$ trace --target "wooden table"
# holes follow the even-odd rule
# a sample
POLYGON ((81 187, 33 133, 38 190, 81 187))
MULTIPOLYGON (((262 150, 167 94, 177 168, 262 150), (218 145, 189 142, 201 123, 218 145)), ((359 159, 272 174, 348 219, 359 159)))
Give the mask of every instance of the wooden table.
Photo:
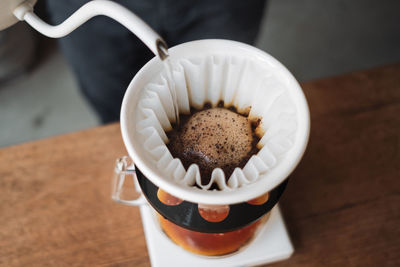
MULTIPOLYGON (((292 176, 281 202, 281 206, 295 247, 295 254, 289 259, 272 266, 400 266, 400 64, 398 64, 302 84, 310 105, 312 121, 310 144, 303 160, 292 176)), ((138 209, 113 203, 110 199, 110 182, 115 158, 126 154, 122 141, 118 123, 102 127, 11 147, 0 149, 0 266, 150 266, 138 209)))

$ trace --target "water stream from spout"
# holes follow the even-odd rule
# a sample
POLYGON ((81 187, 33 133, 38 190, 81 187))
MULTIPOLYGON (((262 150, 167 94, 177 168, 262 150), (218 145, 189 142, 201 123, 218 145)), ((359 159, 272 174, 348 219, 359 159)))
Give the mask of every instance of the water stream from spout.
POLYGON ((179 125, 180 121, 179 120, 179 109, 178 105, 176 89, 175 82, 173 76, 173 70, 172 65, 170 60, 170 56, 169 56, 163 60, 164 69, 165 69, 167 77, 167 82, 170 94, 172 98, 174 109, 175 121, 176 125, 179 125))

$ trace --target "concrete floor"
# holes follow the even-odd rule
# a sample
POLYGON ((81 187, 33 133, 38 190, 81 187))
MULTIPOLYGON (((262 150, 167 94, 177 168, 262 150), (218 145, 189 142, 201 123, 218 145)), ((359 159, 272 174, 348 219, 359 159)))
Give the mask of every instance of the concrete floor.
MULTIPOLYGON (((326 1, 310 0, 270 0, 258 41, 257 46, 271 54, 287 66, 300 81, 315 79, 347 72, 400 61, 400 18, 398 14, 400 7, 400 1, 396 0, 379 1, 371 0, 355 0, 351 1, 341 0, 326 1)), ((48 55, 34 70, 16 79, 0 85, 0 147, 74 131, 99 125, 96 116, 81 96, 72 73, 61 54, 56 50, 48 55)))
POLYGON ((98 121, 95 114, 80 95, 77 84, 72 73, 61 54, 57 51, 54 51, 44 59, 42 63, 31 72, 5 84, 0 87, 0 146, 5 146, 42 138, 91 127, 98 125, 98 121))
POLYGON ((400 61, 400 1, 394 0, 377 1, 373 0, 333 0, 329 1, 307 0, 272 0, 266 13, 258 44, 258 46, 271 54, 287 66, 300 81, 309 80, 372 67, 400 61))

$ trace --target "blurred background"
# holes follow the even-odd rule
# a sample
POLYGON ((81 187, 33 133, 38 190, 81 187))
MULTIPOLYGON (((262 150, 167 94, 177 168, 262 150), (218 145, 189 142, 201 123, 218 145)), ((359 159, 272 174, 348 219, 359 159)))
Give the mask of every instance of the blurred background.
MULTIPOLYGON (((261 28, 256 41, 256 46, 269 53, 285 64, 298 80, 302 82, 392 63, 400 62, 400 1, 396 0, 377 1, 373 0, 333 0, 329 1, 307 0, 270 0, 264 11, 261 28)), ((41 36, 32 30, 23 21, 0 33, 0 147, 2 147, 100 125, 100 120, 79 91, 78 84, 69 65, 59 50, 57 41, 41 36), (22 44, 23 49, 15 49, 22 44)), ((46 0, 39 0, 36 9, 39 16, 46 16, 46 0)))

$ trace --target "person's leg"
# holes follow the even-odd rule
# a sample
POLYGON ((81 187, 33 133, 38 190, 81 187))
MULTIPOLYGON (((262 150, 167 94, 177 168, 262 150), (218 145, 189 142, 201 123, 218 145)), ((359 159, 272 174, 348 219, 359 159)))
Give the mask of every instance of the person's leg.
POLYGON ((193 40, 214 38, 234 40, 250 44, 253 44, 257 36, 267 0, 253 0, 249 1, 237 0, 195 0, 191 1, 179 0, 164 0, 160 9, 162 21, 161 26, 166 34, 166 41, 170 46, 193 40))
MULTIPOLYGON (((130 81, 138 70, 153 56, 150 50, 134 35, 120 24, 106 17, 101 16, 92 19, 66 37, 60 39, 61 49, 66 56, 75 73, 82 91, 99 115, 103 123, 119 120, 120 107, 124 93, 130 81)), ((59 24, 75 11, 87 1, 71 0, 65 0, 61 1, 48 1, 48 9, 52 23, 59 24)), ((156 26, 154 19, 156 15, 153 11, 153 1, 120 1, 123 5, 128 7, 152 26, 156 26)))

